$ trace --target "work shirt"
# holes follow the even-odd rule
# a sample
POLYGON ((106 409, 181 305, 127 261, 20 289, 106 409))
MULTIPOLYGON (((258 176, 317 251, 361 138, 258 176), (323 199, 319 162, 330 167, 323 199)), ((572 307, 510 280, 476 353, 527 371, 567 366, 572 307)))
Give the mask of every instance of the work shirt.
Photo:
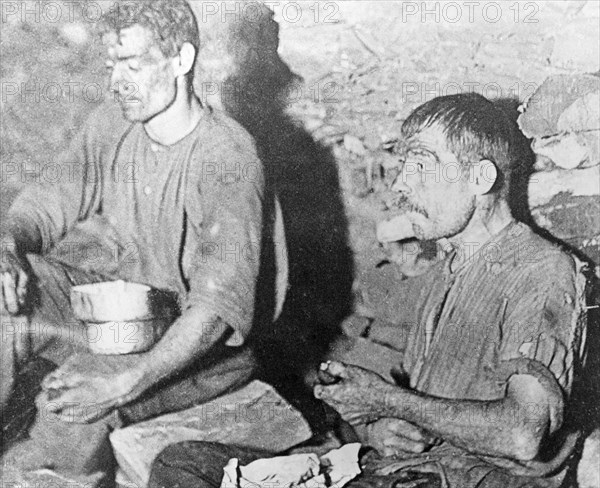
MULTIPOLYGON (((516 373, 534 375, 550 397, 551 424, 545 459, 522 463, 507 459, 479 456, 445 442, 422 455, 415 456, 421 464, 425 458, 440 463, 446 468, 449 485, 464 488, 474 486, 503 467, 505 475, 541 477, 559 472, 573 450, 577 434, 563 427, 565 414, 575 377, 580 370, 585 339, 585 279, 581 272, 582 265, 555 245, 537 235, 523 223, 512 222, 455 270, 451 270, 454 253, 421 276, 402 282, 401 305, 403 315, 396 320, 409 330, 407 340, 395 343, 393 335, 372 329, 371 336, 404 353, 402 366, 409 386, 419 392, 441 398, 463 400, 492 400, 504 398, 509 377, 516 373)), ((565 475, 556 475, 556 487, 565 475)))
POLYGON ((219 317, 235 330, 228 343, 237 347, 244 343, 253 321, 256 289, 265 226, 270 223, 273 205, 265 193, 262 165, 258 159, 253 141, 244 129, 224 114, 204 108, 199 122, 192 132, 171 146, 161 145, 149 137, 141 123, 127 124, 110 118, 112 126, 107 126, 105 114, 93 116, 61 161, 61 178, 56 182, 43 182, 43 189, 32 185, 18 197, 8 213, 11 227, 48 252, 49 259, 111 279, 119 279, 146 284, 176 294, 182 309, 199 307, 219 317))
MULTIPOLYGON (((17 198, 9 210, 8 227, 29 252, 34 272, 38 272, 41 302, 34 305, 30 320, 41 323, 52 322, 60 315, 73 316, 56 309, 69 307, 69 285, 119 279, 147 284, 174 297, 182 314, 195 306, 219 318, 233 330, 224 343, 216 345, 205 355, 120 410, 124 422, 134 422, 201 403, 239 387, 251 380, 258 367, 259 328, 270 326, 275 315, 281 308, 287 279, 287 257, 281 217, 274 197, 265 189, 262 166, 257 156, 253 140, 241 126, 222 113, 204 107, 199 123, 191 132, 173 145, 164 146, 151 139, 140 124, 127 124, 111 106, 104 106, 90 116, 83 129, 60 160, 60 171, 53 171, 52 179, 27 187, 17 198)), ((74 346, 69 339, 70 323, 55 323, 56 337, 37 336, 41 353, 59 364, 74 346)))

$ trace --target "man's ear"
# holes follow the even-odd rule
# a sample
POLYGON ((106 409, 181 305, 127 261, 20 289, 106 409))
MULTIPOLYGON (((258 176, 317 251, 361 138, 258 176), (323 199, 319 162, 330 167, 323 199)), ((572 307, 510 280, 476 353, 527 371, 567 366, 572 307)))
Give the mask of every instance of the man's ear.
POLYGON ((180 50, 179 55, 175 59, 175 72, 176 76, 183 76, 189 73, 192 69, 194 64, 196 53, 196 49, 192 44, 188 42, 184 42, 180 50))
POLYGON ((476 195, 483 195, 488 193, 494 185, 498 177, 498 171, 495 163, 488 159, 484 159, 471 166, 469 178, 469 185, 476 195))

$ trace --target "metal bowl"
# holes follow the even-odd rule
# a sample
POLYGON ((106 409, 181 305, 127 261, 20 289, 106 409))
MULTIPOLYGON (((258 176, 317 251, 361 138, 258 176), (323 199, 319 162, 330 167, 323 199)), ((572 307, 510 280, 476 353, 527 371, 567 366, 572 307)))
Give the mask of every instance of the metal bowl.
POLYGON ((175 307, 175 299, 166 293, 146 285, 119 280, 115 281, 80 285, 71 288, 71 306, 76 317, 80 320, 87 322, 136 321, 173 316, 175 307))
POLYGON ((178 311, 177 303, 173 294, 159 290, 143 284, 120 281, 105 282, 75 286, 71 290, 71 306, 76 317, 87 324, 87 338, 90 351, 99 354, 127 354, 148 350, 158 341, 168 326, 176 318, 178 311))
POLYGON ((143 321, 118 321, 98 323, 87 322, 87 336, 88 346, 91 352, 95 354, 115 355, 137 353, 146 351, 151 349, 171 323, 170 319, 155 319, 143 321))

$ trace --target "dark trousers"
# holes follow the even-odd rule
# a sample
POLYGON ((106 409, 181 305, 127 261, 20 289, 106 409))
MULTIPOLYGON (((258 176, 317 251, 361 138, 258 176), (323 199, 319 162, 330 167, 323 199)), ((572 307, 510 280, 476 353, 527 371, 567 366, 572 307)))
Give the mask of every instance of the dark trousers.
MULTIPOLYGON (((206 442, 184 442, 167 447, 157 458, 153 465, 148 488, 219 488, 223 477, 223 468, 231 458, 238 458, 240 465, 245 465, 257 459, 271 457, 272 454, 231 446, 206 442)), ((418 486, 422 488, 441 488, 440 478, 432 474, 412 473, 401 473, 390 476, 375 476, 367 474, 360 476, 349 484, 347 488, 401 488, 405 486, 418 486)))
POLYGON ((231 458, 238 458, 241 465, 245 465, 257 459, 273 455, 268 453, 249 449, 208 442, 183 442, 168 447, 157 457, 153 464, 148 488, 219 488, 223 477, 223 468, 231 458))
MULTIPOLYGON (((223 477, 223 468, 231 458, 238 458, 240 465, 245 465, 257 459, 271 457, 273 454, 208 442, 184 442, 167 447, 157 458, 153 464, 148 488, 219 488, 223 477)), ((419 470, 404 470, 388 475, 378 475, 376 467, 381 465, 382 459, 372 450, 360 460, 362 473, 348 484, 345 488, 407 488, 411 487, 428 488, 462 488, 466 486, 477 486, 477 488, 551 488, 558 486, 555 481, 534 478, 518 477, 499 469, 485 469, 486 474, 471 473, 467 470, 450 473, 451 469, 441 469, 447 475, 453 474, 444 481, 438 473, 419 470), (473 475, 480 480, 473 483, 473 475)))

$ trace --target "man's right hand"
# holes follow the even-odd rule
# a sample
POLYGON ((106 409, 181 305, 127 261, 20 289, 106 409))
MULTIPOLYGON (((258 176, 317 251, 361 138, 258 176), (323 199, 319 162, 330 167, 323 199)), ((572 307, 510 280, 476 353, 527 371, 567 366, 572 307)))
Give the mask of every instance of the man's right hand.
POLYGON ((2 296, 1 305, 2 309, 13 315, 17 314, 22 310, 26 303, 29 277, 28 274, 26 260, 19 252, 14 239, 10 236, 3 236, 0 241, 1 250, 0 271, 2 290, 2 296))
POLYGON ((428 449, 437 442, 436 438, 422 429, 412 424, 401 419, 391 418, 383 418, 366 426, 366 436, 365 443, 377 450, 379 454, 385 457, 392 456, 404 453, 421 453, 428 449))

